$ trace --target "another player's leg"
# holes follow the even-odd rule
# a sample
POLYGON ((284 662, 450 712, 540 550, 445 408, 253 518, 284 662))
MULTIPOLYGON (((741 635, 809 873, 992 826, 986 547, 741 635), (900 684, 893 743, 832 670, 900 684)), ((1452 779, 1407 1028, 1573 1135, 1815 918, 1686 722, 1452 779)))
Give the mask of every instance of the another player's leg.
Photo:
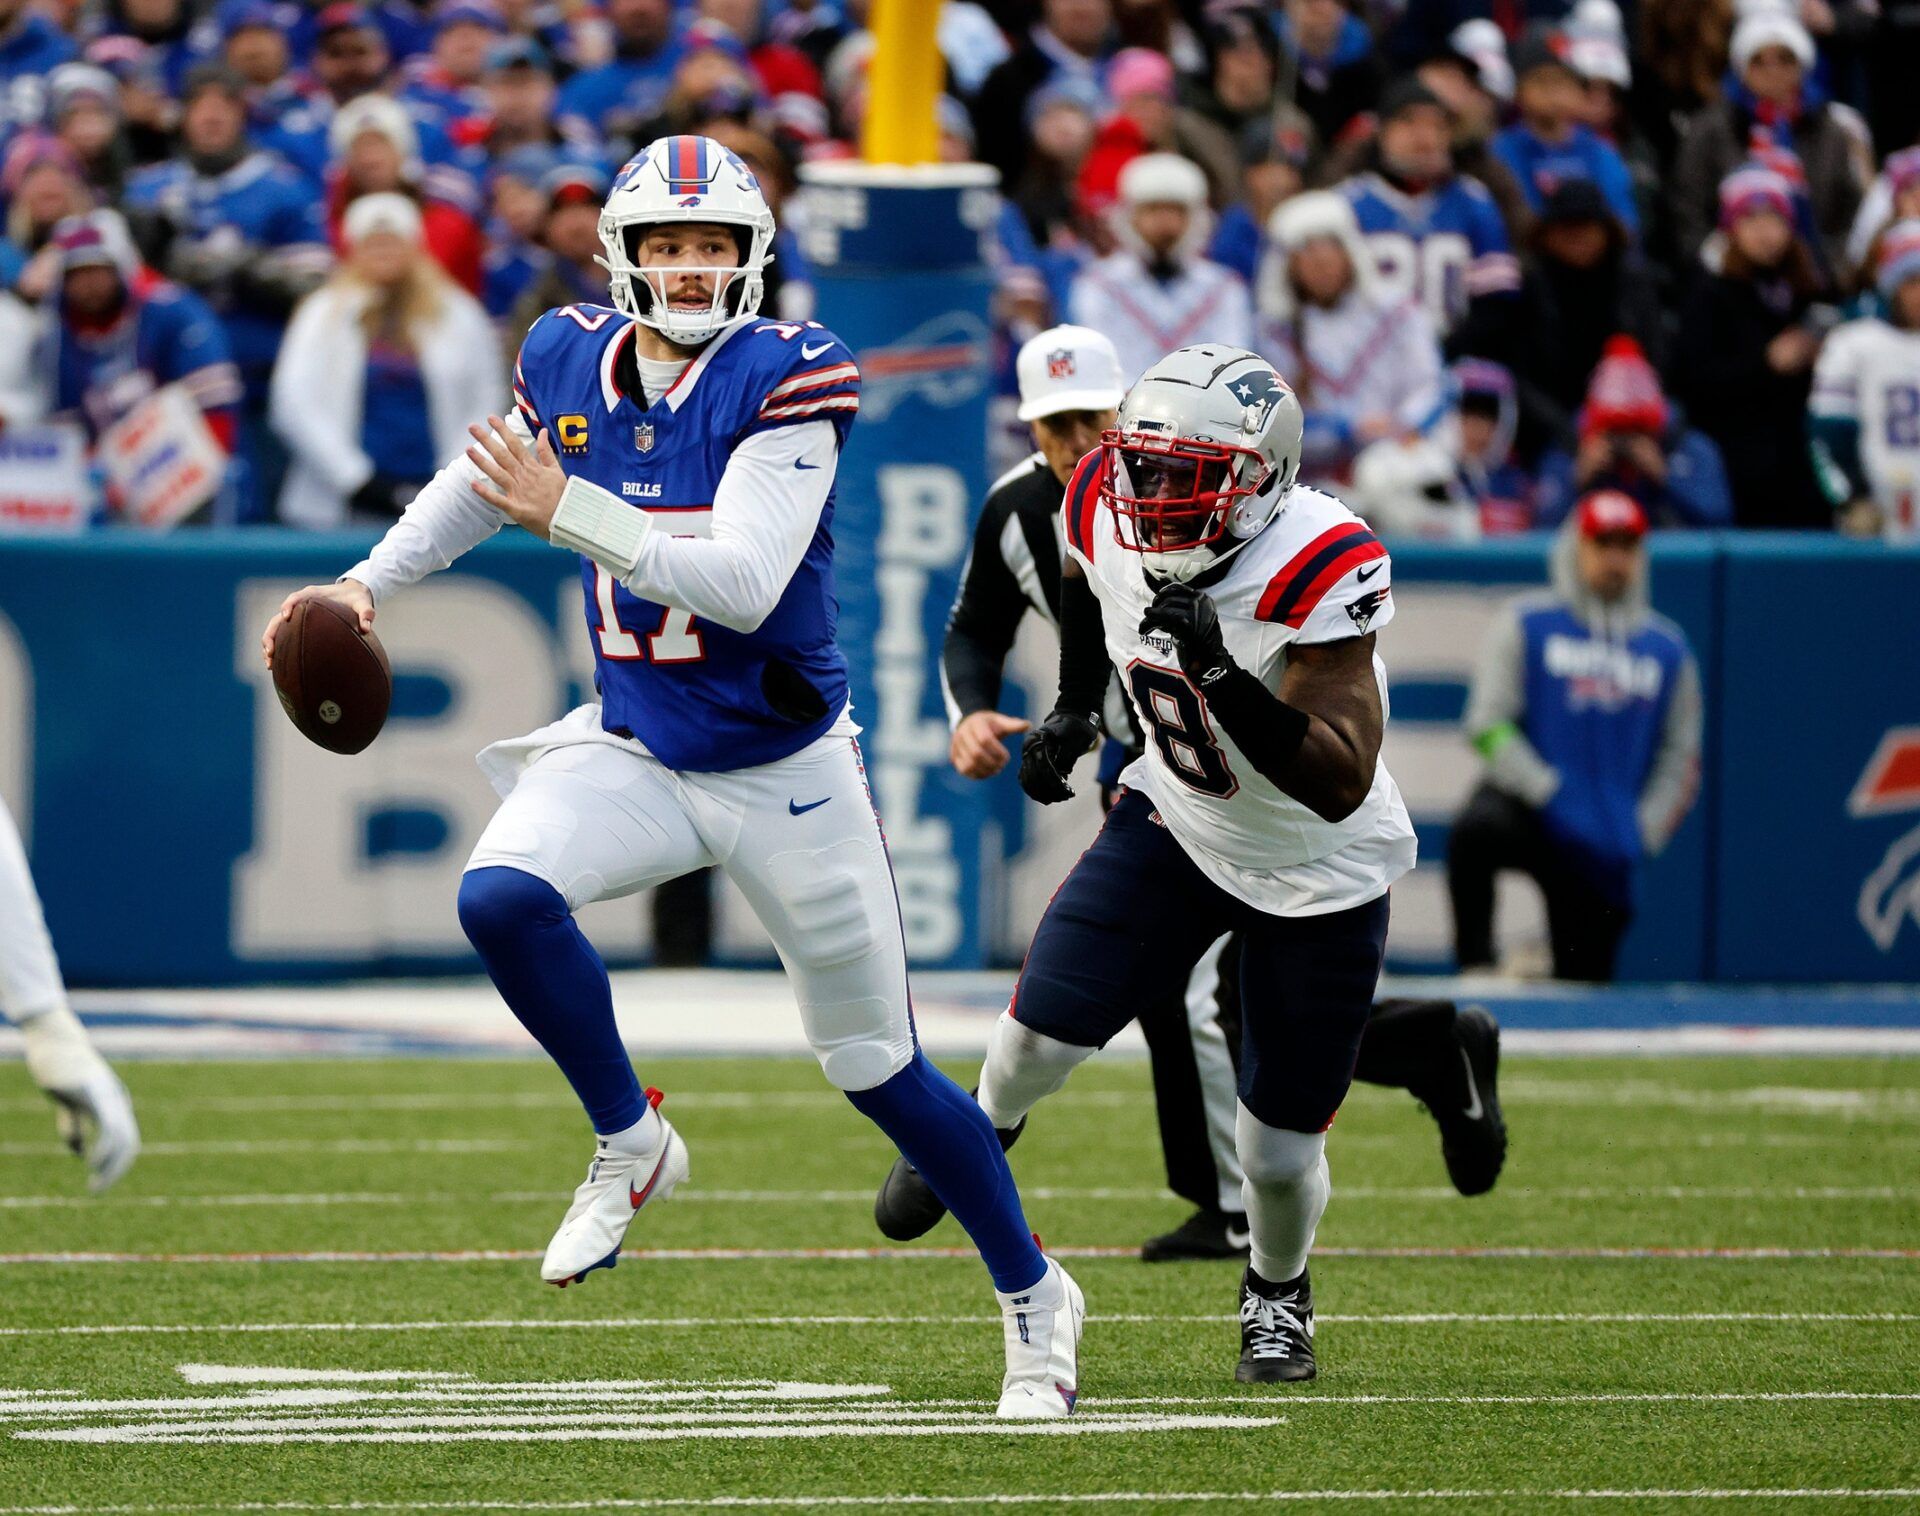
POLYGON ((1138 1018, 1149 1047, 1158 1122, 1170 1189, 1196 1207, 1192 1215, 1172 1230, 1149 1239, 1141 1249, 1144 1262, 1246 1257, 1248 1240, 1243 1195, 1244 1177, 1236 1151, 1237 1059, 1239 1048, 1238 974, 1239 942, 1229 935, 1214 943, 1194 967, 1180 1000, 1144 1010, 1138 1018))
POLYGON ((20 1028, 29 1075, 54 1103, 57 1128, 67 1147, 87 1161, 90 1189, 103 1192, 129 1170, 141 1147, 138 1127, 126 1088, 98 1053, 71 1010, 23 848, 10 812, 0 803, 0 1014, 20 1028))
POLYGON ((583 745, 551 751, 525 773, 482 835, 460 884, 459 918, 502 998, 560 1068, 580 1099, 597 1136, 593 1160, 542 1260, 542 1278, 563 1286, 615 1261, 629 1226, 644 1205, 666 1198, 688 1175, 685 1143, 656 1109, 659 1092, 643 1091, 619 1037, 605 965, 573 919, 573 909, 592 900, 631 892, 713 861, 685 815, 672 775, 654 760, 607 746, 583 745))
POLYGON ((828 1079, 912 1161, 978 1247, 1002 1306, 1007 1364, 998 1413, 1009 1418, 1044 1419, 1070 1415, 1078 1393, 1078 1343, 1085 1307, 1079 1287, 1035 1242, 999 1141, 981 1108, 922 1055, 913 1036, 899 900, 854 744, 830 737, 778 764, 689 780, 738 820, 720 861, 756 910, 787 967, 811 1045, 828 1079))
POLYGON ((1241 1285, 1242 1347, 1235 1378, 1256 1383, 1297 1381, 1315 1377, 1313 1296, 1307 1258, 1331 1189, 1325 1155, 1326 1132, 1347 1092, 1384 956, 1389 907, 1385 894, 1370 903, 1325 915, 1289 918, 1262 916, 1246 931, 1242 965, 1244 1032, 1238 1138, 1246 1185, 1252 1255, 1241 1285))
POLYGON ((1425 1105, 1440 1129, 1443 1156, 1451 1182, 1464 1195, 1479 1195, 1491 1189, 1499 1176, 1507 1150, 1507 1131, 1498 1098, 1499 1024, 1488 1009, 1477 1005, 1457 1007, 1450 1001, 1384 999, 1376 1003, 1363 1035, 1354 1077, 1358 1080, 1407 1090, 1425 1105))

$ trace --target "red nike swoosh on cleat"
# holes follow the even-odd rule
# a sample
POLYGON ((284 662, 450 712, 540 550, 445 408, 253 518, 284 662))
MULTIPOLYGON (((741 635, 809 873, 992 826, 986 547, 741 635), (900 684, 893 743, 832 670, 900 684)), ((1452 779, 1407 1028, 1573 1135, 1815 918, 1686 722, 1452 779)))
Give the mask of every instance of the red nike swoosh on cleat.
POLYGON ((655 1187, 669 1155, 670 1145, 663 1150, 662 1157, 644 1189, 636 1192, 629 1182, 629 1195, 632 1208, 636 1210, 643 1206, 655 1187))

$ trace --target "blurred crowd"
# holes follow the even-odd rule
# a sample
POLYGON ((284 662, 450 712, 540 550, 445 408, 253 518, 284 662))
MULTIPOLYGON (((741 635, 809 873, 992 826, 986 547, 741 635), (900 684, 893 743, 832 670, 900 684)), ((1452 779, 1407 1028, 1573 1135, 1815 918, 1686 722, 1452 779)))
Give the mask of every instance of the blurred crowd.
MULTIPOLYGON (((1204 338, 1258 349, 1291 380, 1309 415, 1305 478, 1334 486, 1388 535, 1462 540, 1558 524, 1599 488, 1629 496, 1656 529, 1740 524, 1920 538, 1920 0, 945 0, 941 156, 993 165, 1002 178, 994 264, 1005 415, 993 445, 1018 453, 1012 354, 1033 332, 1068 319, 1112 336, 1129 380, 1166 349, 1204 338)), ((714 136, 754 167, 781 224, 764 310, 791 320, 812 314, 801 165, 855 153, 874 43, 861 0, 379 0, 0 0, 0 426, 75 423, 93 449, 158 395, 199 414, 222 483, 187 519, 324 526, 392 517, 462 441, 467 422, 502 406, 519 337, 544 309, 607 297, 595 224, 613 172, 640 146, 671 132, 714 136)), ((124 508, 126 479, 95 457, 103 520, 124 508)))

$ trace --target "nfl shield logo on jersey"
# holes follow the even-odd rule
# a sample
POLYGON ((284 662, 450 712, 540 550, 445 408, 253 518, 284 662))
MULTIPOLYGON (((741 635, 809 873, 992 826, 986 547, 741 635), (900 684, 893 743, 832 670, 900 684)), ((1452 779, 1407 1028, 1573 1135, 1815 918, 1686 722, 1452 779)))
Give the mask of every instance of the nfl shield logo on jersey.
POLYGON ((654 446, 655 430, 653 423, 647 422, 634 425, 634 444, 639 452, 645 453, 650 452, 654 446))
POLYGON ((1063 348, 1050 351, 1047 356, 1047 371, 1049 379, 1058 380, 1068 378, 1076 373, 1076 362, 1074 353, 1069 349, 1063 348))

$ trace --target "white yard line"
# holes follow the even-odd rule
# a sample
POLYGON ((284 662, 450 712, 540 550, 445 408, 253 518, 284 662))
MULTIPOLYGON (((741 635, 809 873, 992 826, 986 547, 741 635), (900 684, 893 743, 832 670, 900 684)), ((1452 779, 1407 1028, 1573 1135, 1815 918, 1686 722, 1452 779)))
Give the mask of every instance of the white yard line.
MULTIPOLYGON (((427 1332, 822 1327, 968 1326, 998 1323, 998 1315, 843 1315, 560 1318, 500 1318, 390 1321, 76 1324, 36 1327, 0 1327, 0 1337, 413 1333, 427 1332)), ((1920 1312, 1746 1312, 1537 1312, 1320 1314, 1320 1325, 1364 1326, 1485 1325, 1595 1325, 1757 1323, 1894 1325, 1920 1323, 1920 1312)), ((1233 1312, 1184 1314, 1094 1313, 1087 1318, 1100 1326, 1223 1323, 1237 1319, 1233 1312)))
MULTIPOLYGON (((403 1140, 354 1139, 242 1139, 227 1141, 142 1142, 140 1154, 143 1159, 159 1156, 233 1156, 295 1154, 420 1154, 445 1155, 496 1153, 523 1150, 527 1144, 498 1139, 425 1139, 403 1140)), ((0 1157, 47 1157, 65 1154, 65 1148, 55 1140, 40 1142, 0 1142, 0 1157)))
MULTIPOLYGON (((1625 1246, 1563 1247, 1507 1246, 1316 1247, 1315 1256, 1353 1259, 1569 1261, 1772 1261, 1853 1259, 1920 1261, 1920 1248, 1835 1247, 1829 1248, 1738 1245, 1695 1247, 1625 1246)), ((537 1261, 544 1255, 536 1250, 470 1249, 462 1250, 374 1251, 341 1250, 203 1253, 155 1253, 84 1251, 47 1251, 0 1253, 0 1266, 95 1264, 107 1265, 402 1264, 458 1264, 537 1261)), ((620 1256, 630 1262, 824 1261, 837 1262, 978 1260, 975 1250, 960 1247, 766 1248, 629 1248, 620 1256)), ((1137 1246, 1053 1246, 1047 1252, 1059 1258, 1106 1259, 1138 1258, 1137 1246)))
MULTIPOLYGON (((1920 1186, 1639 1186, 1507 1187, 1500 1192, 1504 1200, 1698 1201, 1712 1199, 1843 1202, 1920 1200, 1920 1186)), ((114 1208, 304 1208, 472 1205, 473 1193, 433 1192, 285 1192, 115 1196, 114 1208)), ((872 1189, 711 1189, 676 1190, 674 1202, 744 1205, 872 1204, 872 1189)), ((1171 1192, 1159 1187, 1035 1187, 1021 1191, 1027 1199, 1050 1201, 1114 1200, 1153 1201, 1171 1199, 1171 1192)), ((1451 1186, 1341 1186, 1333 1191, 1341 1201, 1456 1201, 1459 1195, 1451 1186)), ((65 1194, 0 1195, 0 1210, 101 1209, 102 1202, 93 1196, 65 1194)), ((494 1191, 481 1197, 488 1204, 564 1205, 568 1195, 557 1190, 494 1191)))

